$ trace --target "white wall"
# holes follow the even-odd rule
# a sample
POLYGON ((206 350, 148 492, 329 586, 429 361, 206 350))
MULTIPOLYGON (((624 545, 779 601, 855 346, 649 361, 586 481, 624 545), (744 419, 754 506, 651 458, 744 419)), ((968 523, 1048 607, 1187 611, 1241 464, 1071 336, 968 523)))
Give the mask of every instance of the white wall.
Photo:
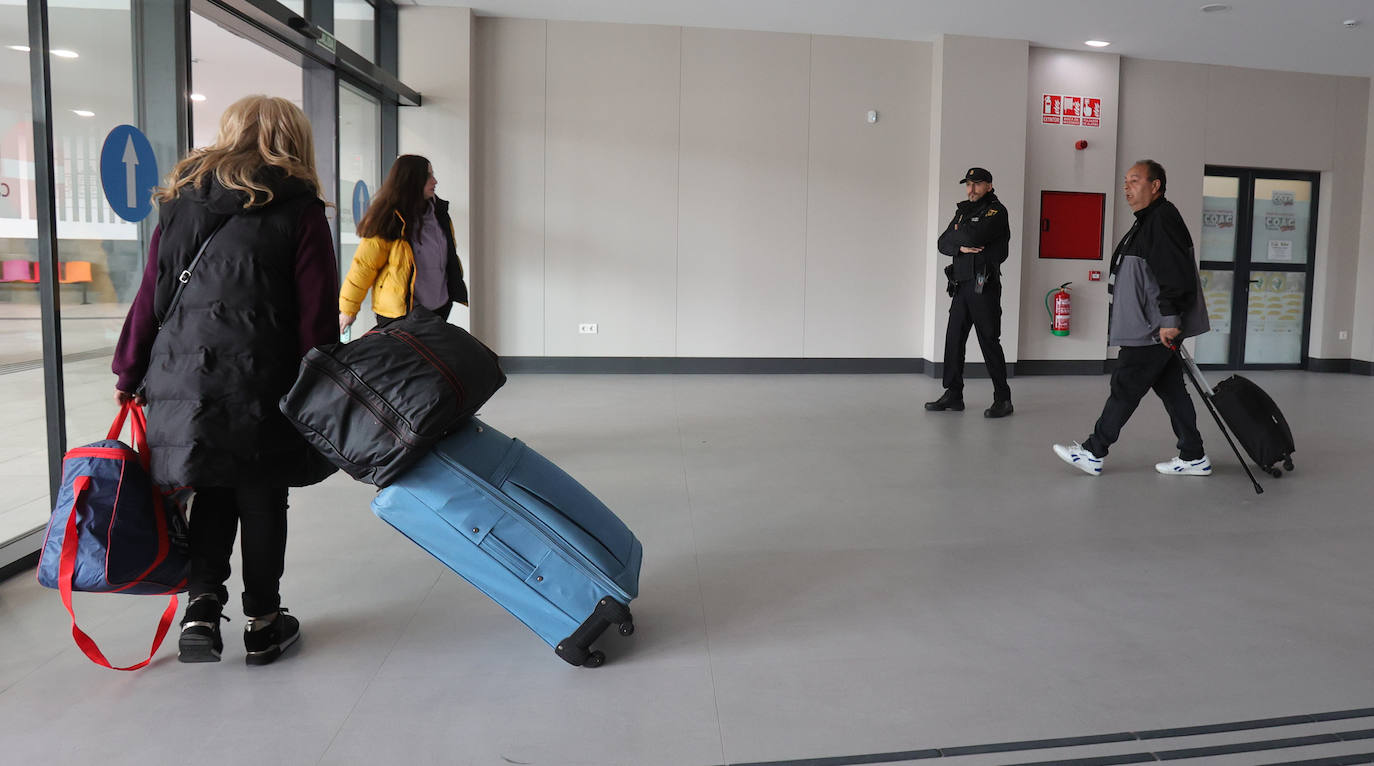
MULTIPOLYGON (((1025 214, 1026 130, 1024 107, 1028 82, 1029 45, 1024 41, 945 35, 936 41, 933 57, 939 62, 932 70, 932 122, 939 125, 932 128, 927 233, 922 244, 925 251, 923 358, 936 362, 942 361, 949 299, 945 292, 943 269, 951 260, 936 250, 936 240, 952 218, 957 203, 966 199, 963 185, 958 183, 970 166, 984 167, 993 174, 996 193, 1012 218, 1008 259, 1002 267, 1002 344, 1008 363, 1018 359, 1017 318, 1020 314, 1023 237, 1020 223, 1025 214)), ((981 362, 981 352, 971 333, 968 345, 967 361, 981 362)))
POLYGON ((1107 343, 1107 310, 1106 278, 1115 241, 1113 212, 1117 186, 1117 145, 1121 59, 1116 55, 1031 47, 1029 57, 1029 88, 1026 102, 1027 148, 1021 306, 1023 310, 1019 324, 1021 360, 1090 360, 1102 358, 1107 343), (1039 247, 1041 191, 1097 192, 1106 194, 1101 260, 1040 259, 1039 247), (1094 127, 1047 124, 1042 121, 1042 94, 1074 95, 1101 99, 1101 124, 1094 127), (1043 307, 1045 293, 1068 281, 1072 298, 1071 334, 1063 338, 1049 333, 1050 320, 1043 307), (1089 282, 1089 270, 1101 271, 1103 278, 1101 282, 1089 282), (1073 148, 1079 139, 1089 142, 1084 151, 1073 148))
POLYGON ((592 356, 919 357, 924 188, 928 133, 929 44, 686 28, 480 18, 476 19, 474 270, 477 333, 504 355, 592 356), (595 322, 597 335, 578 334, 577 324, 595 322), (881 113, 876 125, 865 122, 869 108, 881 113))
MULTIPOLYGON (((1324 359, 1373 356, 1374 269, 1357 282, 1360 250, 1374 259, 1374 232, 1361 234, 1360 219, 1370 217, 1365 145, 1371 142, 1369 80, 1130 59, 1092 53, 1031 49, 1026 42, 942 35, 935 44, 687 28, 465 17, 473 29, 473 254, 471 266, 476 330, 504 355, 608 356, 901 357, 941 360, 947 303, 935 240, 963 195, 956 181, 971 164, 990 168, 1014 220, 1011 253, 1005 271, 1003 343, 1009 360, 1093 360, 1105 357, 1105 283, 1087 283, 1087 269, 1101 267, 1131 219, 1117 180, 1136 158, 1154 158, 1170 169, 1169 194, 1198 237, 1205 163, 1322 171, 1323 177, 1310 355, 1324 359), (1040 189, 1103 191, 1111 198, 1102 262, 1040 261, 1036 247, 1040 189), (1080 93, 1104 98, 1104 126, 1080 130, 1089 150, 1073 151, 1074 130, 1038 122, 1040 92, 1080 93), (1074 335, 1056 339, 1044 331, 1043 293, 1063 281, 1075 282, 1074 335), (582 322, 598 323, 598 335, 577 334, 582 322), (869 108, 882 115, 873 126, 862 120, 869 108)), ((424 91, 428 107, 453 86, 438 81, 424 91)), ((445 36, 439 20, 403 27, 445 36)), ((405 9, 410 20, 443 9, 405 9)))
MULTIPOLYGON (((422 94, 423 108, 401 108, 399 118, 399 150, 401 154, 419 154, 430 159, 439 182, 438 195, 449 202, 459 257, 463 264, 470 292, 470 305, 474 305, 470 226, 471 188, 472 43, 473 15, 468 8, 419 7, 403 6, 398 14, 399 38, 405 42, 399 49, 399 79, 422 94)), ((449 320, 464 327, 471 327, 468 308, 455 304, 449 320)), ((383 158, 383 167, 389 167, 391 158, 383 158)))

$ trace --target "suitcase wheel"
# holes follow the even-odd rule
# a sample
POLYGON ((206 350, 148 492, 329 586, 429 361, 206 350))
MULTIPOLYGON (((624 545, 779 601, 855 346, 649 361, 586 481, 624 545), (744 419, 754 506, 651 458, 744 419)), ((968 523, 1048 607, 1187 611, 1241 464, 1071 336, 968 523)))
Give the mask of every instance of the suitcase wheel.
POLYGON ((619 627, 619 633, 623 636, 629 636, 633 635, 635 631, 635 627, 633 622, 623 622, 619 627))
POLYGON ((594 650, 588 654, 582 664, 585 667, 593 668, 601 666, 605 661, 605 654, 599 650, 594 650))
POLYGON ((1294 465, 1292 460, 1289 458, 1284 460, 1283 465, 1284 469, 1290 472, 1294 470, 1294 465))
POLYGON ((1276 466, 1272 466, 1266 469, 1269 474, 1275 478, 1280 478, 1283 472, 1276 466))

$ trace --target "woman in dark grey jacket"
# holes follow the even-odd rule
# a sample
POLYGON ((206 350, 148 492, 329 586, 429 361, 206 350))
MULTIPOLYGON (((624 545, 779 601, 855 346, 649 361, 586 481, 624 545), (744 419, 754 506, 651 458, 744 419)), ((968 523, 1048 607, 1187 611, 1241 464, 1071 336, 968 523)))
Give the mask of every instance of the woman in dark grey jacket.
POLYGON ((190 600, 182 624, 178 658, 184 662, 218 661, 223 647, 220 627, 234 540, 241 526, 243 609, 249 620, 244 636, 248 664, 269 664, 299 637, 299 623, 280 606, 279 583, 284 570, 288 487, 313 484, 333 473, 334 467, 308 445, 276 407, 295 379, 302 355, 313 346, 336 339, 333 305, 338 279, 331 234, 321 199, 310 126, 300 109, 284 99, 250 95, 225 110, 216 142, 178 162, 159 194, 160 216, 141 287, 128 315, 115 355, 116 401, 146 400, 153 480, 163 487, 193 487, 196 492, 190 523, 190 600))

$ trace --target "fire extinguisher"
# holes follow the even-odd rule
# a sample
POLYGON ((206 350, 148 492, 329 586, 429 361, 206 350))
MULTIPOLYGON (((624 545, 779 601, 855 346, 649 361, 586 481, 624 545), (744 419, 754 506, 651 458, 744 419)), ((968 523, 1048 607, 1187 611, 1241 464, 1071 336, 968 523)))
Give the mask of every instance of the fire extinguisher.
POLYGON ((1071 303, 1068 287, 1072 282, 1066 282, 1058 288, 1047 293, 1045 299, 1046 309, 1051 318, 1051 331, 1054 336, 1068 336, 1070 332, 1071 303), (1051 300, 1054 305, 1051 309, 1051 300))

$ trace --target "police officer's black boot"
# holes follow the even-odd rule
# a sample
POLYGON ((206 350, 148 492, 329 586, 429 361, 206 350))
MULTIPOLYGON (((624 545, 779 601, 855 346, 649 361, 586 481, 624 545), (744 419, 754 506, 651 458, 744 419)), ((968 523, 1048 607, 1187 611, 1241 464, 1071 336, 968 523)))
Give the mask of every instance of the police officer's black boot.
POLYGON ((925 403, 923 408, 927 411, 943 411, 947 410, 958 411, 963 411, 965 407, 961 392, 957 393, 947 389, 937 400, 925 403))
POLYGON ((1014 410, 1013 406, 1010 400, 999 400, 994 402, 992 406, 984 411, 985 418, 1000 418, 1008 416, 1012 414, 1014 410))

